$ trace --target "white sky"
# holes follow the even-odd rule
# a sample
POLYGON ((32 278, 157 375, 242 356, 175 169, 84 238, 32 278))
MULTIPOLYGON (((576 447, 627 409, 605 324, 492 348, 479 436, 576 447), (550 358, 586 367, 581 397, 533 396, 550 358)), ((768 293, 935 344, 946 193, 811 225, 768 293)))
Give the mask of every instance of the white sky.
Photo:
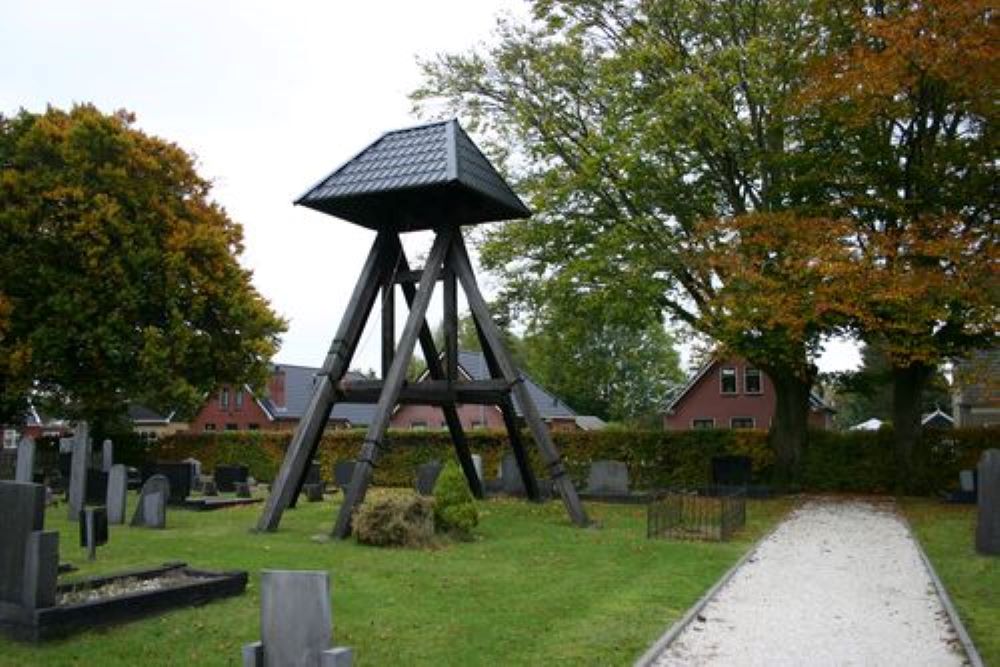
MULTIPOLYGON (((199 156, 199 172, 215 182, 214 196, 245 229, 246 250, 241 261, 254 271, 254 285, 290 323, 277 359, 287 364, 320 365, 373 237, 373 232, 291 204, 295 197, 385 131, 416 123, 407 94, 421 83, 415 57, 462 50, 488 39, 499 10, 522 10, 519 0, 468 0, 280 2, 249 1, 0 0, 0 111, 9 115, 21 107, 41 112, 47 103, 65 108, 76 102, 92 102, 105 112, 124 107, 137 114, 139 128, 168 139, 199 156)), ((824 371, 853 367, 858 359, 852 344, 832 344, 820 364, 824 371)), ((374 315, 353 366, 377 367, 379 351, 374 315)), ((411 260, 427 250, 427 235, 415 235, 406 241, 411 260)))

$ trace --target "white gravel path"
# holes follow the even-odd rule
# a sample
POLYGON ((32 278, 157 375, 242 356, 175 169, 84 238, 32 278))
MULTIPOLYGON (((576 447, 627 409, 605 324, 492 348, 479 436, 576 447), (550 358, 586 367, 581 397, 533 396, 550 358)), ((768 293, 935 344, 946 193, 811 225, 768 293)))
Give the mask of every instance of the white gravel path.
POLYGON ((891 504, 833 500, 811 501, 793 513, 758 549, 654 664, 658 666, 720 665, 892 665, 945 667, 964 664, 964 657, 911 536, 891 504))

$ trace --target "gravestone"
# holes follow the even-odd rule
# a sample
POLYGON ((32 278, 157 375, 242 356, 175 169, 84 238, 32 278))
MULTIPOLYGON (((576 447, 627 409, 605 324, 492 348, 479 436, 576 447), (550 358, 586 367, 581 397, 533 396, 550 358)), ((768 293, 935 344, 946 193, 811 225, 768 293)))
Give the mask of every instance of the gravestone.
POLYGON ((352 479, 356 462, 352 460, 337 462, 334 467, 334 478, 336 486, 342 490, 348 487, 352 479))
POLYGON ((131 521, 131 525, 159 529, 166 528, 166 504, 170 496, 170 481, 165 475, 154 475, 145 482, 141 490, 139 500, 131 521))
POLYGON ((501 472, 500 476, 503 493, 511 495, 523 495, 526 493, 523 481, 514 454, 508 453, 503 456, 501 463, 501 472))
POLYGON ((122 464, 114 464, 108 474, 107 492, 106 496, 107 518, 110 524, 123 524, 125 520, 127 492, 127 473, 126 466, 122 464))
POLYGON ((623 462, 617 461, 602 460, 592 462, 587 481, 586 493, 598 495, 629 495, 629 477, 627 465, 623 462))
POLYGON ((89 467, 86 472, 86 479, 85 504, 90 505, 98 505, 106 502, 109 473, 89 467))
POLYGON ((237 498, 251 498, 251 493, 249 484, 246 482, 236 482, 234 485, 235 494, 237 498))
POLYGON ((113 464, 113 442, 109 439, 105 439, 102 444, 102 466, 101 470, 106 473, 110 471, 110 469, 113 464))
POLYGON ((310 464, 306 474, 304 484, 322 484, 323 482, 321 475, 321 469, 319 463, 313 462, 310 464))
POLYGON ((481 483, 484 481, 483 468, 482 457, 477 454, 473 454, 471 457, 478 477, 481 483))
POLYGON ((162 475, 169 480, 170 490, 169 503, 182 505, 191 492, 191 484, 193 467, 191 463, 183 462, 157 462, 144 470, 146 480, 155 475, 162 475))
POLYGON ((214 480, 219 491, 229 493, 235 490, 235 483, 240 482, 246 482, 249 474, 248 466, 240 464, 231 464, 229 465, 217 465, 214 474, 214 480))
POLYGON ((191 488, 195 490, 200 490, 199 487, 200 478, 202 474, 202 465, 200 461, 192 457, 190 457, 183 460, 182 463, 189 465, 191 469, 191 488))
POLYGON ((978 552, 987 555, 1000 556, 1000 449, 989 449, 983 452, 978 467, 978 490, 976 540, 976 548, 978 552))
POLYGON ((304 484, 303 487, 308 502, 319 502, 323 501, 323 488, 321 484, 304 484))
POLYGON ((750 485, 752 478, 752 462, 750 458, 745 456, 719 456, 712 458, 711 463, 712 484, 718 486, 725 486, 744 487, 750 485))
POLYGON ((203 482, 202 487, 202 492, 204 496, 217 497, 219 493, 216 482, 212 479, 208 479, 203 482))
POLYGON ((332 637, 332 615, 329 576, 326 571, 298 571, 264 570, 261 576, 261 602, 260 641, 243 646, 243 667, 350 667, 354 659, 351 649, 344 647, 330 648, 332 637))
POLYGON ((420 495, 427 496, 432 495, 437 480, 444 466, 439 461, 433 461, 418 466, 416 472, 415 489, 420 495))
POLYGON ((58 532, 44 530, 45 489, 41 485, 29 483, 2 481, 0 485, 0 583, 0 602, 31 609, 54 605, 58 564, 58 532))
POLYGON ((20 482, 31 483, 33 480, 33 476, 35 453, 36 448, 34 439, 26 436, 19 441, 17 449, 17 456, 14 480, 20 482))
POLYGON ((108 537, 108 515, 105 507, 88 507, 81 512, 80 521, 80 546, 88 549, 88 560, 94 560, 96 556, 96 548, 107 543, 108 537))
POLYGON ((90 458, 90 444, 87 426, 84 421, 77 425, 72 444, 72 455, 70 464, 68 494, 68 516, 71 521, 77 521, 85 503, 86 495, 88 462, 90 458))

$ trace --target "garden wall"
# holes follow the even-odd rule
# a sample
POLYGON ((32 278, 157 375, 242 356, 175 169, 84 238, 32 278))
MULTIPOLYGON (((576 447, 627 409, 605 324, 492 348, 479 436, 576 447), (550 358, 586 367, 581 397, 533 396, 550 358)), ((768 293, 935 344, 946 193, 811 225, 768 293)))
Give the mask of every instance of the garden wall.
MULTIPOLYGON (((909 480, 901 479, 893 455, 891 430, 840 433, 825 431, 811 432, 797 478, 802 490, 884 493, 903 488, 926 495, 957 486, 958 470, 973 467, 981 451, 1000 442, 1000 428, 925 432, 915 453, 914 471, 909 480)), ((647 489, 674 486, 700 486, 709 483, 711 457, 726 454, 746 455, 752 458, 756 483, 768 483, 774 456, 764 432, 720 430, 690 431, 646 431, 609 429, 602 431, 553 433, 554 439, 576 484, 584 484, 590 461, 608 458, 627 462, 634 487, 647 489)), ((149 460, 179 460, 193 456, 209 471, 218 463, 242 462, 248 465, 254 478, 273 480, 292 434, 286 432, 258 432, 179 434, 163 439, 143 454, 149 460)), ((453 455, 447 431, 389 431, 387 452, 380 460, 373 479, 378 486, 410 486, 416 465, 434 459, 444 460, 453 455)), ((318 455, 324 478, 331 479, 334 461, 356 458, 364 431, 330 431, 323 436, 318 455)), ((503 432, 478 430, 466 434, 472 451, 482 456, 487 477, 494 477, 508 440, 503 432)), ((535 447, 530 447, 535 471, 542 477, 546 476, 535 447)))

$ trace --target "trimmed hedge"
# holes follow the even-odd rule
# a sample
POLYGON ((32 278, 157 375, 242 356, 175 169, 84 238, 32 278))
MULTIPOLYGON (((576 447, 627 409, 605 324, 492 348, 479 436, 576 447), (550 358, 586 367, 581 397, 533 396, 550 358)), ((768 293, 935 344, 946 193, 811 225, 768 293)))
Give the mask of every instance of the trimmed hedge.
MULTIPOLYGON (((903 488, 913 493, 928 494, 957 486, 958 470, 974 466, 982 451, 1000 442, 1000 428, 925 432, 914 454, 914 471, 910 479, 902 479, 894 462, 891 430, 868 432, 811 431, 797 479, 803 490, 881 493, 903 488)), ((552 433, 574 483, 584 484, 591 461, 604 459, 626 461, 633 487, 644 489, 678 486, 701 486, 709 483, 711 458, 720 455, 746 455, 752 459, 755 483, 767 484, 775 457, 763 431, 712 430, 678 431, 607 430, 552 433)), ((150 460, 180 460, 193 455, 210 471, 219 463, 244 462, 256 479, 273 480, 292 433, 262 431, 179 434, 162 439, 148 454, 150 460)), ((389 431, 386 449, 373 476, 376 486, 412 486, 417 465, 434 460, 449 460, 452 446, 447 431, 389 431)), ((325 432, 317 455, 324 478, 331 481, 334 462, 356 458, 365 433, 361 430, 325 432)), ((508 442, 505 432, 476 430, 466 434, 472 452, 482 455, 486 477, 494 477, 508 442)), ((524 433, 534 468, 540 477, 548 476, 529 434, 524 433)))

